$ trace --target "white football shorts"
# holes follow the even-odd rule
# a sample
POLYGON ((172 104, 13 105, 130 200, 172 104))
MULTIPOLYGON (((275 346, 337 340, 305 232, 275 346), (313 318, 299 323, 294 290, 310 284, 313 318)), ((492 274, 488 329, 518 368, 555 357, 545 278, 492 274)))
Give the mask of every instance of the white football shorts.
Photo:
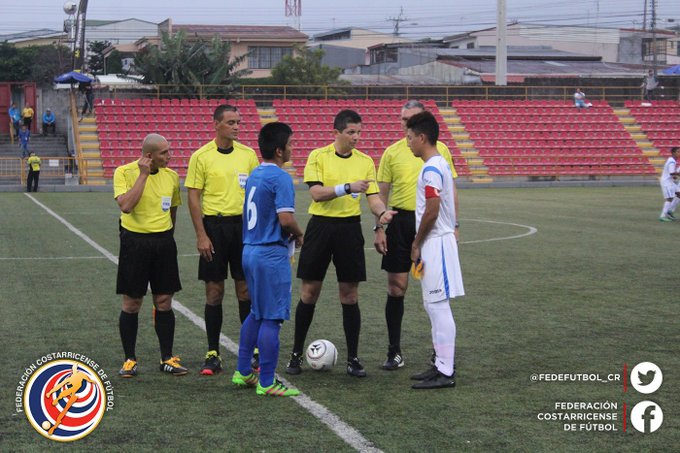
POLYGON ((676 192, 680 191, 679 190, 678 184, 667 182, 661 184, 661 188, 664 199, 673 198, 676 196, 676 192))
POLYGON ((464 290, 456 240, 454 234, 450 233, 443 236, 425 239, 421 251, 421 258, 424 263, 421 282, 423 302, 427 303, 440 301, 464 295, 464 290))

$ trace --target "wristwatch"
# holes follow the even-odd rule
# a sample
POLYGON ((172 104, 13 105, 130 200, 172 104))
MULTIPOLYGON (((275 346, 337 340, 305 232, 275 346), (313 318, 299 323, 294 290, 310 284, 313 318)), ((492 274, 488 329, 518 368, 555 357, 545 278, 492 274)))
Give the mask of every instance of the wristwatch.
POLYGON ((373 231, 375 232, 380 229, 383 229, 384 228, 383 225, 376 225, 373 227, 373 231))

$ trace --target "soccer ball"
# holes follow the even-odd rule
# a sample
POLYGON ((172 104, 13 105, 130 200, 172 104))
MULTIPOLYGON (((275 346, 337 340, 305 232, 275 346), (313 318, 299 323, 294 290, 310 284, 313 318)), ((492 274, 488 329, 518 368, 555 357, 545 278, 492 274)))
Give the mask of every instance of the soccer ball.
POLYGON ((337 358, 337 350, 333 343, 327 340, 320 339, 312 342, 308 347, 306 351, 306 358, 307 362, 312 369, 318 371, 331 369, 336 364, 337 358))

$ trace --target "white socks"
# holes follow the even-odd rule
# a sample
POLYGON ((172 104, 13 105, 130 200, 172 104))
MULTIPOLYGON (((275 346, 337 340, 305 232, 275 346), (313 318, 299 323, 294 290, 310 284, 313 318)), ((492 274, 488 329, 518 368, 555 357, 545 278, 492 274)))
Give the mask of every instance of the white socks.
POLYGON ((671 208, 672 202, 665 201, 664 204, 660 217, 667 217, 667 214, 666 214, 671 208))
POLYGON ((435 365, 440 372, 447 376, 453 375, 455 348, 456 328, 448 298, 440 301, 432 303, 424 303, 424 307, 430 318, 432 329, 432 340, 436 355, 435 365))

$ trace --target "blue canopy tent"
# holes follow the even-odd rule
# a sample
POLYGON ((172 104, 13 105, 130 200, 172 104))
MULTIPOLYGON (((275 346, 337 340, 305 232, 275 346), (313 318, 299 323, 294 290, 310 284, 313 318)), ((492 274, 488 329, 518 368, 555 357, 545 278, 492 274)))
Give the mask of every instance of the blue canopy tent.
POLYGON ((73 71, 61 75, 54 78, 54 83, 69 83, 73 84, 78 83, 90 83, 95 81, 91 78, 79 72, 73 71))
POLYGON ((677 66, 673 66, 662 71, 662 74, 667 75, 680 75, 680 65, 675 65, 677 66))

